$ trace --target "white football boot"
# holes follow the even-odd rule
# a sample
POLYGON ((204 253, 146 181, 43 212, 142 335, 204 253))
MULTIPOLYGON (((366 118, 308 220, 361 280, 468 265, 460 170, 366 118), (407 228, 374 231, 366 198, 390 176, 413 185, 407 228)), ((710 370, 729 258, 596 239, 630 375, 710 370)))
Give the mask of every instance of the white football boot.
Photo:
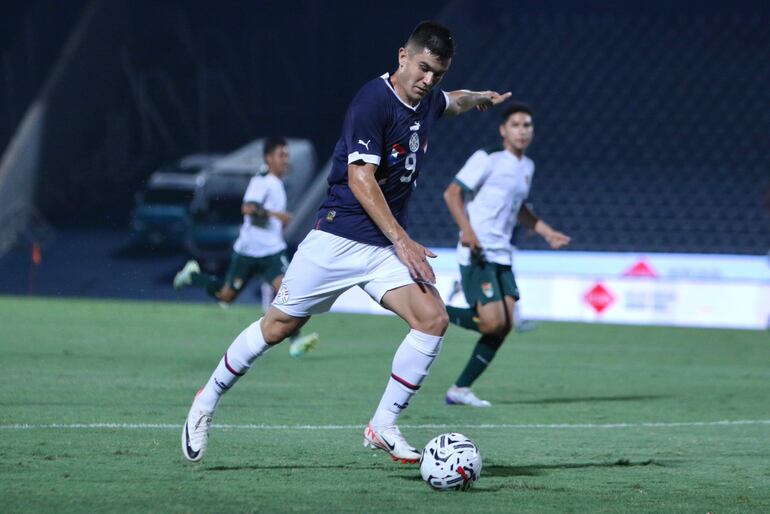
POLYGON ((446 394, 445 400, 448 405, 467 405, 475 407, 491 407, 491 402, 479 398, 467 387, 458 387, 453 385, 453 386, 449 388, 446 394))
POLYGON ((181 437, 181 445, 183 454, 186 459, 191 462, 196 462, 201 460, 206 451, 208 442, 208 433, 213 417, 213 412, 202 410, 196 407, 195 402, 193 402, 184 425, 181 437))
POLYGON ((200 267, 198 263, 194 260, 189 260, 181 270, 175 275, 173 283, 175 289, 179 289, 183 287, 191 285, 192 283, 191 277, 192 273, 200 273, 200 267))
POLYGON ((364 447, 383 450, 389 454, 393 461, 400 462, 406 464, 418 462, 421 456, 420 452, 407 442, 396 425, 384 427, 374 427, 368 424, 364 432, 364 447))
POLYGON ((313 333, 304 336, 300 336, 291 340, 289 351, 290 356, 297 358, 313 350, 321 338, 317 333, 313 333))

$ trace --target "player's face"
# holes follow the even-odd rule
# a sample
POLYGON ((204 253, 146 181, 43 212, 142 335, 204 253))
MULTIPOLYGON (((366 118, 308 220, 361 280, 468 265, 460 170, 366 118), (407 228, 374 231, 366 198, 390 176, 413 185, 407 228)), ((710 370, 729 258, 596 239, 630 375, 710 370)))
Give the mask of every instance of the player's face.
POLYGON ((278 146, 271 152, 265 156, 265 160, 271 172, 275 173, 282 177, 287 173, 289 165, 289 159, 288 146, 278 146))
POLYGON ((443 60, 426 49, 420 49, 409 47, 399 49, 399 69, 397 76, 399 84, 411 103, 416 104, 439 83, 450 66, 451 59, 443 60))
POLYGON ((521 152, 525 151, 532 141, 534 129, 531 115, 524 112, 515 112, 500 126, 500 132, 505 146, 517 152, 521 152))

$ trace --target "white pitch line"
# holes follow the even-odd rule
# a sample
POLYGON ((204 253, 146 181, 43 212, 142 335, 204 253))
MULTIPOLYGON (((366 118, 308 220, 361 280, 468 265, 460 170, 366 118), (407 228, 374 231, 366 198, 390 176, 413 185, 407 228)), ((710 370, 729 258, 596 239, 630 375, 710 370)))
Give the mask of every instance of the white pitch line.
MULTIPOLYGON (((513 430, 542 429, 610 429, 643 428, 701 427, 724 426, 757 425, 770 425, 770 419, 761 419, 757 420, 731 420, 709 421, 679 422, 653 422, 592 424, 590 423, 576 424, 429 424, 399 425, 401 429, 509 429, 513 430)), ((179 429, 182 424, 116 423, 89 423, 85 424, 6 424, 0 425, 0 430, 72 429, 179 429)), ((215 424, 214 427, 221 429, 268 430, 358 430, 363 429, 365 425, 271 425, 249 424, 215 424)))

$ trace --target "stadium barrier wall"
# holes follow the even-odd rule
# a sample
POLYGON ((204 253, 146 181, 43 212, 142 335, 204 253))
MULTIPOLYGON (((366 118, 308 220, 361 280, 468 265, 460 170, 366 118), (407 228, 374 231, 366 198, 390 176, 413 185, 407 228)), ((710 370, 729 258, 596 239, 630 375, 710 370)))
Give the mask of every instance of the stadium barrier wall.
MULTIPOLYGON (((525 319, 649 325, 752 329, 770 329, 770 256, 707 255, 699 254, 655 254, 519 251, 515 253, 514 267, 522 298, 520 304, 525 319)), ((455 291, 459 277, 453 249, 433 249, 439 256, 431 261, 437 276, 437 288, 446 302, 459 306, 467 305, 461 291, 455 291)), ((391 314, 374 302, 360 288, 354 288, 340 297, 331 310, 339 312, 391 314)))

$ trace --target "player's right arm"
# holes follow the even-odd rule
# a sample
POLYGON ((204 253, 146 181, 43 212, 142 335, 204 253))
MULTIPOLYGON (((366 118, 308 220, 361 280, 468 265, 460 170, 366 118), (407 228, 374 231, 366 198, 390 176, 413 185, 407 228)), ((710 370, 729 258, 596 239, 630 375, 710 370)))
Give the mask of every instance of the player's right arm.
POLYGON ((435 275, 432 268, 425 257, 437 257, 433 252, 411 239, 395 218, 390 209, 380 187, 375 178, 376 165, 360 161, 348 164, 348 184, 355 197, 369 216, 383 233, 393 244, 398 257, 407 267, 414 279, 431 283, 435 283, 435 275))
POLYGON ((460 239, 460 244, 465 247, 469 247, 473 253, 481 250, 481 245, 472 227, 468 216, 465 209, 465 204, 463 196, 463 189, 457 181, 453 181, 445 190, 443 196, 450 213, 457 224, 461 232, 460 239))
POLYGON ((508 92, 501 94, 495 91, 482 91, 457 90, 446 93, 448 101, 445 113, 445 116, 456 116, 475 108, 482 111, 499 104, 510 98, 512 93, 508 92))
POLYGON ((461 245, 470 248, 473 253, 478 253, 484 250, 473 228, 465 207, 464 192, 473 193, 478 192, 488 176, 490 171, 490 161, 489 154, 484 150, 478 150, 469 158, 457 174, 452 182, 444 192, 444 199, 451 214, 461 231, 460 240, 461 245))

